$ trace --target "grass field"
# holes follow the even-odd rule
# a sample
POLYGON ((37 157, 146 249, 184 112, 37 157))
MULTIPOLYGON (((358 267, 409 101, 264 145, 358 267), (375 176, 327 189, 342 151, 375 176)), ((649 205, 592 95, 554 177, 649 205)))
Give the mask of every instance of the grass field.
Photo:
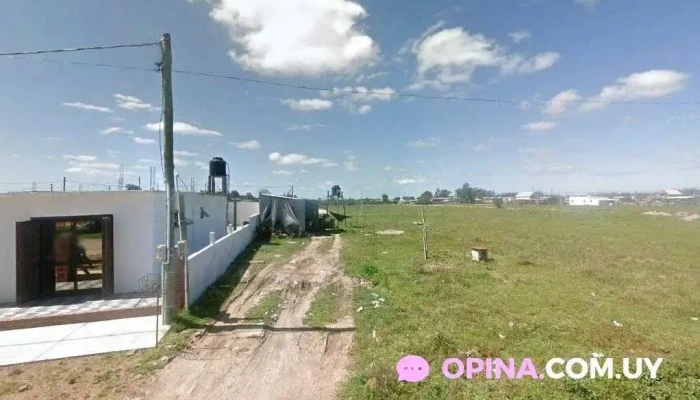
POLYGON ((420 206, 365 206, 358 226, 345 228, 343 258, 349 274, 372 282, 372 286, 356 290, 355 307, 364 306, 364 310, 355 314, 357 328, 353 372, 338 398, 373 399, 700 399, 700 323, 695 318, 700 317, 700 222, 683 222, 674 217, 645 216, 639 207, 590 209, 531 207, 497 209, 488 207, 436 206, 426 207, 430 253, 428 261, 423 260, 421 235, 420 206), (452 357, 533 358, 540 372, 549 358, 589 358, 594 351, 616 359, 616 369, 621 357, 664 357, 658 379, 620 380, 544 380, 446 379, 440 371, 442 360, 452 357), (421 383, 397 382, 396 362, 406 354, 420 355, 431 363, 431 376, 421 383), (485 263, 470 262, 469 251, 472 245, 488 246, 493 261, 485 263), (383 236, 372 233, 384 229, 404 230, 404 235, 383 236), (378 295, 387 300, 375 309, 370 303, 378 295))

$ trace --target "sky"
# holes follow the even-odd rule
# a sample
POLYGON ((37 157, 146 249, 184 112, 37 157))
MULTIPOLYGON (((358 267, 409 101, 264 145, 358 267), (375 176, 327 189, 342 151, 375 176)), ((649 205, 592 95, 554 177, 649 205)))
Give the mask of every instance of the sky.
MULTIPOLYGON (((176 171, 185 183, 205 187, 208 160, 218 156, 228 161, 233 189, 254 193, 264 187, 279 195, 291 185, 300 197, 322 197, 333 184, 341 185, 347 197, 367 197, 417 195, 426 190, 459 188, 464 183, 501 192, 536 190, 565 194, 580 194, 601 191, 637 191, 700 186, 700 103, 700 84, 696 71, 700 70, 700 32, 697 28, 700 2, 688 0, 461 0, 406 1, 392 0, 167 0, 95 2, 90 0, 46 1, 4 1, 0 15, 0 52, 8 52, 150 42, 157 42, 165 31, 172 35, 173 68, 311 88, 303 89, 176 73, 173 77, 176 171)), ((159 142, 161 78, 153 71, 70 64, 65 61, 150 68, 160 59, 160 48, 152 46, 16 57, 0 57, 0 191, 46 189, 66 177, 70 188, 116 189, 122 164, 126 183, 148 185, 151 166, 162 180, 159 142)))

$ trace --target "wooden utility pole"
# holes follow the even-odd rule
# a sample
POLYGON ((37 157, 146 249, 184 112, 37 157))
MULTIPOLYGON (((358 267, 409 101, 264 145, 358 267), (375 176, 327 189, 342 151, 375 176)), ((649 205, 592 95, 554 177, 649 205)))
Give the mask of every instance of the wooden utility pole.
POLYGON ((65 192, 66 190, 66 179, 67 178, 63 177, 62 187, 62 191, 65 192))
POLYGON ((423 231, 424 259, 427 260, 428 258, 428 248, 427 233, 426 228, 427 230, 425 218, 424 207, 421 207, 423 231))
POLYGON ((174 222, 173 213, 176 209, 174 192, 175 178, 174 174, 173 111, 172 78, 172 62, 171 39, 169 33, 164 33, 161 42, 162 59, 161 69, 163 109, 163 156, 166 187, 166 252, 162 270, 163 314, 163 324, 168 325, 172 322, 175 313, 174 276, 172 266, 175 258, 174 249, 174 222))

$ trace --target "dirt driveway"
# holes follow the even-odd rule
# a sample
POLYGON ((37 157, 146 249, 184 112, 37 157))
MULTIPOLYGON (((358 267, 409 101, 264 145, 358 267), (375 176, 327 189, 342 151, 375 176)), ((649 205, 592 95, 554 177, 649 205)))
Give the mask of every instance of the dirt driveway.
POLYGON ((320 240, 314 240, 285 265, 268 265, 256 275, 243 278, 248 285, 232 302, 226 312, 227 316, 213 326, 190 350, 176 358, 161 372, 153 385, 153 391, 144 397, 151 399, 259 399, 263 400, 300 399, 333 399, 337 387, 346 377, 354 328, 351 311, 352 286, 350 279, 343 276, 339 260, 339 253, 342 242, 338 235, 320 240), (302 321, 319 288, 329 284, 338 284, 343 292, 343 317, 332 326, 324 329, 305 327, 302 321), (282 305, 277 321, 267 327, 245 318, 246 313, 267 295, 281 291, 282 305), (320 245, 323 240, 333 240, 330 250, 321 251, 320 245))

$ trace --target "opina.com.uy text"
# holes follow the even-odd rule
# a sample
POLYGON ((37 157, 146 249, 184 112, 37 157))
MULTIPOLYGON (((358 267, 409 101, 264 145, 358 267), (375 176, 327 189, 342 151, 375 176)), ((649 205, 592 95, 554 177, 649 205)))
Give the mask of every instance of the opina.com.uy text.
MULTIPOLYGON (((553 358, 547 361, 543 370, 539 369, 529 357, 519 360, 514 359, 468 358, 464 359, 450 358, 442 361, 441 372, 447 379, 456 379, 463 378, 470 379, 481 377, 488 379, 561 379, 565 377, 573 379, 638 379, 645 375, 652 379, 656 379, 659 368, 663 362, 662 358, 653 359, 647 358, 622 358, 618 364, 613 358, 592 358, 588 359, 578 358, 565 359, 561 358, 553 358)), ((399 381, 418 382, 428 377, 430 373, 430 367, 427 361, 419 356, 406 356, 399 361, 396 368, 399 381)))

